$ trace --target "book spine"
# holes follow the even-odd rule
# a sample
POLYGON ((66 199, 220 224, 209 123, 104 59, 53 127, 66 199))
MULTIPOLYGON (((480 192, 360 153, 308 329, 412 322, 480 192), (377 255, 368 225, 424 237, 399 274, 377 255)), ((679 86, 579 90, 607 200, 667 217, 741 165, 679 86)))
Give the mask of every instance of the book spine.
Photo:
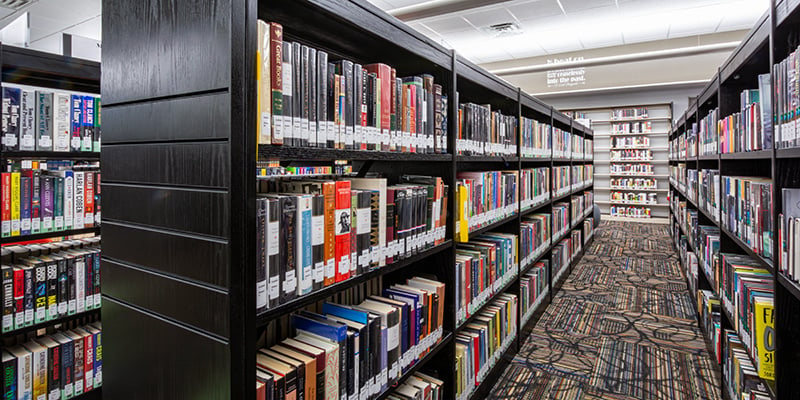
POLYGON ((27 176, 21 176, 20 181, 21 194, 20 197, 20 235, 30 235, 31 231, 31 183, 32 185, 31 178, 27 176))
POLYGON ((318 54, 317 50, 313 48, 309 48, 308 65, 308 72, 309 100, 308 116, 309 136, 309 146, 314 147, 323 147, 318 124, 318 77, 318 64, 317 60, 318 54))
POLYGON ((256 291, 256 312, 260 314, 268 308, 268 298, 267 289, 268 281, 267 242, 267 225, 268 199, 264 198, 260 198, 256 200, 256 291))
POLYGON ((58 316, 61 317, 68 315, 69 287, 69 275, 68 271, 69 269, 68 264, 72 261, 68 258, 58 261, 58 287, 57 291, 58 305, 58 316))
POLYGON ((280 145, 284 143, 284 136, 283 109, 284 103, 283 84, 284 80, 283 73, 283 65, 284 61, 283 50, 283 29, 281 25, 276 23, 269 23, 270 46, 270 62, 269 71, 270 75, 271 111, 272 120, 271 129, 272 133, 271 144, 280 145))
POLYGON ((24 322, 25 326, 29 326, 33 325, 35 318, 35 283, 34 268, 24 268, 24 322))
POLYGON ((310 293, 313 285, 313 267, 311 233, 312 213, 311 196, 307 195, 298 196, 298 210, 296 235, 297 255, 298 293, 298 295, 304 295, 310 293))
POLYGON ((258 30, 256 54, 256 60, 257 102, 257 129, 256 144, 271 144, 271 124, 272 120, 271 111, 272 106, 271 103, 272 94, 270 88, 271 77, 270 70, 270 56, 271 52, 270 29, 269 25, 261 20, 257 20, 258 30))
POLYGON ((42 232, 52 232, 54 228, 53 218, 54 214, 54 177, 50 176, 42 176, 42 184, 40 196, 41 197, 42 223, 42 232))
POLYGON ((101 127, 101 106, 102 102, 100 97, 94 97, 94 119, 93 142, 93 152, 100 152, 101 144, 102 140, 101 127))
POLYGON ((19 329, 25 326, 25 272, 20 268, 15 268, 13 272, 14 308, 14 329, 19 329))
POLYGON ((88 170, 85 174, 85 179, 84 197, 85 201, 84 210, 84 227, 89 228, 94 227, 95 223, 94 218, 95 215, 94 210, 94 188, 95 190, 94 179, 95 173, 88 170))
POLYGON ((41 171, 35 169, 32 174, 31 199, 31 233, 35 234, 41 232, 41 171))
POLYGON ((280 302, 285 303, 295 298, 297 290, 297 273, 296 269, 298 264, 297 257, 298 258, 296 241, 300 239, 297 235, 297 198, 292 196, 281 197, 282 209, 282 218, 280 223, 283 247, 282 247, 284 256, 281 268, 282 268, 281 295, 280 302))
POLYGON ((64 229, 64 178, 60 177, 51 177, 53 184, 53 229, 56 231, 60 231, 64 229))
POLYGON ((68 399, 74 396, 74 363, 75 359, 74 348, 74 344, 70 341, 61 345, 61 352, 62 356, 61 365, 61 375, 63 382, 61 399, 68 399))
POLYGON ((312 98, 311 97, 311 77, 310 48, 302 44, 300 53, 301 57, 300 63, 301 83, 300 91, 301 97, 300 121, 303 138, 302 143, 304 147, 312 147, 317 139, 312 138, 310 126, 310 111, 312 98))
POLYGON ((78 268, 78 259, 76 257, 68 260, 67 265, 67 315, 74 315, 77 310, 77 293, 78 289, 77 284, 77 275, 76 271, 78 268))
POLYGON ((302 119, 303 105, 303 93, 302 46, 300 43, 294 42, 291 43, 292 59, 292 71, 293 75, 292 84, 293 93, 292 96, 293 103, 292 110, 292 127, 294 142, 293 146, 306 147, 307 137, 303 129, 302 119))
POLYGON ((84 385, 85 373, 83 368, 84 366, 84 358, 83 340, 79 338, 75 338, 72 343, 73 345, 73 392, 75 396, 82 394, 84 389, 84 385))
POLYGON ((37 151, 50 151, 54 150, 54 139, 53 135, 54 123, 53 116, 54 118, 54 97, 53 93, 37 91, 35 94, 36 99, 35 124, 36 131, 35 136, 35 146, 37 151))
POLYGON ((70 122, 71 126, 70 149, 73 152, 81 152, 83 111, 83 105, 82 96, 74 94, 70 96, 71 112, 71 117, 70 122))
POLYGON ((35 315, 34 322, 38 324, 47 320, 47 265, 43 262, 42 262, 36 266, 34 272, 35 284, 34 289, 35 315))
POLYGON ((98 170, 95 174, 94 204, 95 212, 95 226, 99 226, 101 223, 101 217, 102 213, 101 210, 101 174, 98 170))
POLYGON ((280 271, 281 256, 280 251, 281 246, 280 235, 280 204, 278 200, 269 198, 267 206, 267 214, 266 218, 267 222, 266 238, 268 287, 268 307, 276 307, 279 303, 281 290, 280 285, 281 280, 280 271))
POLYGON ((20 147, 20 139, 19 135, 20 131, 20 89, 11 87, 2 86, 2 128, 0 131, 2 134, 2 151, 19 151, 20 147))
POLYGON ((64 176, 63 209, 64 207, 64 229, 73 229, 73 227, 77 228, 75 220, 75 172, 67 170, 63 172, 64 176))
POLYGON ((73 215, 73 229, 80 229, 84 227, 84 218, 85 196, 85 173, 80 171, 74 171, 73 204, 74 208, 73 215))
POLYGON ((36 150, 36 138, 37 134, 36 125, 36 97, 37 99, 36 92, 29 90, 21 90, 20 107, 20 151, 32 151, 36 150))
POLYGON ((21 196, 20 179, 21 177, 19 172, 12 172, 11 175, 11 236, 19 236, 21 228, 20 214, 21 204, 21 196))
POLYGON ((91 96, 82 96, 82 102, 81 137, 81 146, 80 150, 83 152, 90 152, 93 150, 94 128, 94 98, 91 96))
POLYGON ((0 173, 0 218, 2 227, 0 231, 3 237, 11 237, 11 200, 12 196, 11 192, 11 173, 7 172, 0 173))
POLYGON ((350 241, 351 219, 351 198, 350 181, 336 181, 335 208, 335 252, 336 266, 335 281, 339 282, 350 278, 350 241))
POLYGON ((94 295, 94 304, 95 308, 100 308, 102 299, 101 292, 101 253, 98 248, 93 258, 93 280, 92 284, 94 295))
POLYGON ((47 320, 52 320, 58 318, 58 263, 54 261, 52 262, 48 262, 46 269, 47 279, 46 285, 47 295, 47 320))
POLYGON ((313 264, 313 275, 312 290, 318 290, 324 286, 325 274, 325 198, 323 195, 315 195, 312 199, 312 207, 311 240, 313 264))
POLYGON ((2 332, 5 333, 14 329, 14 270, 9 266, 2 266, 2 332))
POLYGON ((84 393, 94 389, 94 353, 95 351, 93 338, 93 334, 89 334, 84 337, 83 347, 84 353, 83 358, 84 366, 83 364, 84 376, 84 393))
MULTIPOLYGON (((53 139, 53 151, 60 152, 66 152, 70 151, 71 126, 71 100, 70 95, 63 93, 55 93, 53 96, 53 139)), ((38 126, 41 130, 41 125, 38 126)))

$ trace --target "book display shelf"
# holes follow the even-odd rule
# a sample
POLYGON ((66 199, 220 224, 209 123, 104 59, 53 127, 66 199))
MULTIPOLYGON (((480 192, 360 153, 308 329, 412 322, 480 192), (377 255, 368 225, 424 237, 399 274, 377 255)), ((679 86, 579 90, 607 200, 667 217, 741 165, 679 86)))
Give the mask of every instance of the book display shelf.
POLYGON ((424 277, 443 283, 443 319, 412 363, 401 356, 402 371, 368 397, 389 399, 411 376, 421 372, 440 381, 441 398, 466 400, 484 396, 531 329, 591 239, 591 206, 592 177, 584 167, 593 163, 584 146, 592 131, 429 39, 365 1, 233 1, 182 0, 174 2, 104 0, 104 43, 104 160, 109 160, 103 179, 104 202, 103 301, 105 353, 104 392, 112 399, 170 398, 255 399, 257 392, 257 353, 292 336, 303 310, 322 311, 326 300, 349 305, 411 278, 424 277), (255 174, 257 161, 283 166, 327 166, 335 160, 349 160, 355 178, 384 177, 392 184, 412 176, 434 176, 445 192, 436 194, 435 204, 446 204, 444 221, 423 246, 404 242, 407 250, 387 265, 369 269, 257 312, 257 205, 261 183, 255 174), (397 77, 429 74, 448 101, 441 111, 446 152, 407 152, 257 144, 257 20, 282 25, 283 39, 326 52, 330 63, 348 59, 360 65, 383 62, 396 70, 397 77), (467 316, 457 311, 457 251, 487 232, 518 235, 532 215, 559 215, 566 224, 555 226, 555 218, 546 219, 553 237, 511 267, 504 279, 495 281, 467 316), (460 214, 457 204, 468 192, 463 181, 511 177, 533 169, 576 172, 534 197, 523 199, 521 185, 510 185, 502 206, 480 216, 460 214), (455 376, 462 338, 482 320, 479 314, 500 313, 499 302, 514 320, 503 344, 480 370, 480 379, 468 383, 455 376), (487 153, 458 152, 460 104, 490 105, 499 129, 512 134, 487 153), (553 146, 539 147, 537 154, 523 155, 524 118, 551 143, 550 127, 555 127, 569 139, 565 151, 554 157, 553 146), (520 312, 514 299, 528 298, 535 268, 553 279, 520 312))
POLYGON ((589 123, 595 132, 596 154, 594 158, 594 165, 598 179, 596 203, 600 205, 603 214, 619 217, 633 218, 668 217, 667 193, 668 189, 667 173, 668 171, 667 160, 669 136, 672 131, 672 103, 657 104, 622 105, 610 107, 582 108, 565 111, 568 115, 574 115, 589 123))
POLYGON ((66 389, 74 399, 100 399, 102 378, 94 379, 95 370, 103 361, 85 353, 70 359, 62 358, 58 361, 69 366, 69 377, 62 371, 65 381, 43 386, 32 382, 53 373, 51 366, 35 362, 45 352, 58 356, 59 351, 100 351, 100 229, 100 63, 10 46, 1 45, 0 62, 2 66, 3 127, 2 132, 2 237, 3 322, 2 326, 3 376, 20 384, 12 396, 52 395, 66 389), (31 368, 28 374, 20 374, 20 368, 31 368))
POLYGON ((727 398, 735 398, 743 390, 729 377, 742 373, 736 381, 752 384, 756 398, 789 399, 800 396, 795 367, 800 360, 800 347, 797 338, 800 333, 800 295, 794 250, 798 237, 794 224, 797 218, 798 156, 794 120, 797 112, 789 112, 798 94, 786 84, 796 78, 797 70, 786 66, 795 64, 800 16, 796 1, 773 1, 769 12, 763 16, 677 122, 670 138, 670 211, 675 243, 680 250, 690 286, 699 290, 695 300, 699 310, 699 320, 713 354, 720 353, 722 389, 727 398), (745 309, 732 306, 734 302, 750 305, 745 309))

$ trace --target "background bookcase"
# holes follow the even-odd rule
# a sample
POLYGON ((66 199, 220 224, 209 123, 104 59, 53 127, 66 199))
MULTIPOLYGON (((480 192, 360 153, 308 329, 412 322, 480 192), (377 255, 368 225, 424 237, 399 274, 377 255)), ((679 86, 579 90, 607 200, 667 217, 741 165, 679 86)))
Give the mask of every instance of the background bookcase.
MULTIPOLYGON (((42 52, 2 44, 0 48, 0 62, 2 62, 2 83, 50 89, 96 94, 100 94, 100 64, 96 62, 42 52)), ((84 312, 36 324, 1 334, 3 347, 25 343, 30 339, 57 331, 75 328, 99 320, 101 315, 100 309, 92 309, 84 312)), ((53 160, 100 161, 100 152, 10 151, 3 151, 0 155, 0 161, 4 169, 8 163, 23 160, 53 160)), ((100 227, 94 227, 0 238, 0 247, 4 248, 10 245, 47 242, 53 240, 87 237, 100 234, 100 227)), ((100 399, 102 395, 102 387, 72 398, 79 399, 100 399)))
MULTIPOLYGON (((686 113, 679 118, 670 137, 674 142, 690 126, 708 115, 711 110, 719 107, 719 119, 738 111, 740 107, 740 94, 743 90, 758 88, 757 75, 772 73, 772 83, 776 80, 772 66, 784 59, 797 47, 800 12, 797 1, 773 0, 769 12, 762 17, 689 107, 686 113)), ((698 210, 698 224, 720 227, 720 251, 728 253, 747 254, 773 274, 775 290, 775 385, 768 388, 773 399, 791 399, 800 397, 796 366, 800 360, 800 343, 797 338, 800 331, 800 287, 776 268, 777 261, 760 256, 745 243, 719 223, 721 211, 716 214, 704 207, 705 201, 700 194, 701 185, 699 179, 694 188, 687 186, 686 177, 682 175, 676 179, 670 178, 670 197, 677 201, 686 202, 687 209, 698 210), (689 197, 690 188, 698 193, 697 198, 689 197)), ((686 170, 718 169, 721 176, 741 176, 769 178, 772 182, 772 214, 773 226, 777 227, 778 215, 782 212, 781 193, 782 188, 797 187, 797 177, 793 175, 800 156, 797 148, 777 149, 773 146, 767 150, 723 154, 717 153, 688 157, 674 150, 670 157, 670 166, 685 165, 686 170)), ((693 233, 680 223, 675 210, 671 209, 672 222, 680 234, 688 238, 693 233)), ((710 289, 710 278, 698 267, 698 289, 710 289)), ((731 328, 732 317, 726 312, 721 312, 723 328, 731 328)), ((773 230, 772 254, 778 254, 780 244, 777 238, 777 231, 773 230)), ((775 95, 761 92, 761 96, 772 96, 773 116, 777 119, 775 95)), ((698 251, 689 240, 688 251, 698 251)), ((768 133, 774 134, 774 130, 770 127, 768 133)))
POLYGON ((662 103, 660 104, 639 104, 589 108, 580 108, 563 111, 577 119, 588 120, 595 133, 595 151, 594 164, 596 180, 596 196, 595 201, 600 207, 603 214, 608 215, 612 206, 628 206, 640 208, 650 208, 652 217, 668 217, 668 150, 669 136, 672 131, 672 103, 662 103), (652 166, 653 175, 612 173, 611 166, 615 164, 627 164, 628 162, 611 160, 611 152, 616 149, 626 149, 615 146, 615 139, 624 139, 628 138, 649 138, 649 146, 636 146, 631 149, 652 150, 652 161, 629 162, 635 164, 648 164, 652 166), (656 188, 630 190, 613 188, 610 180, 619 178, 647 178, 656 180, 656 188), (641 204, 611 199, 611 192, 656 194, 656 204, 641 204), (613 127, 616 123, 645 122, 651 125, 650 131, 639 133, 615 133, 613 127), (646 108, 648 113, 646 117, 614 118, 614 110, 646 108))
MULTIPOLYGON (((407 376, 418 368, 435 371, 446 382, 445 399, 454 397, 453 367, 456 326, 453 297, 455 250, 453 227, 455 178, 458 171, 517 170, 523 167, 588 164, 584 157, 526 159, 519 157, 458 156, 454 154, 458 103, 488 104, 507 115, 524 115, 591 139, 592 133, 557 111, 439 45, 363 0, 337 1, 182 0, 173 2, 104 0, 104 10, 104 160, 110 161, 104 173, 104 286, 105 393, 113 399, 193 399, 200 395, 208 399, 246 399, 255 397, 255 352, 271 324, 289 313, 376 277, 391 282, 424 270, 446 283, 446 316, 443 339, 407 376), (358 173, 380 172, 388 176, 417 173, 441 176, 450 187, 447 241, 414 257, 305 296, 255 316, 255 160, 264 159, 301 162, 349 159, 358 173), (413 154, 331 150, 255 145, 255 72, 256 19, 282 23, 285 39, 305 43, 356 62, 384 62, 398 69, 398 76, 430 72, 450 98, 448 148, 452 154, 413 154)), ((520 212, 470 234, 492 230, 519 233, 520 212)), ((520 333, 484 382, 492 382, 525 336, 520 333)), ((527 212, 550 212, 552 199, 527 212)), ((503 289, 512 293, 519 292, 519 277, 503 289)), ((488 383, 474 391, 473 399, 483 395, 490 388, 488 383)), ((591 184, 572 187, 571 193, 583 193, 591 184)), ((550 298, 561 284, 550 281, 550 298)), ((536 322, 535 316, 519 331, 524 332, 536 322)), ((571 229, 581 229, 587 212, 571 229)), ((536 313, 541 314, 548 301, 543 301, 536 313)), ((559 241, 554 240, 543 258, 559 241)))

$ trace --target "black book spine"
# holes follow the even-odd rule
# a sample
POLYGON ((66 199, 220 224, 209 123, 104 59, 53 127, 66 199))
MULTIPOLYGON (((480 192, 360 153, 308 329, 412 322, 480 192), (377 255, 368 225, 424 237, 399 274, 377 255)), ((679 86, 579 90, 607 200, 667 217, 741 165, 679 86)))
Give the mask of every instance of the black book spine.
POLYGON ((355 348, 356 344, 355 335, 352 331, 348 331, 346 340, 348 349, 346 361, 347 367, 347 389, 348 399, 353 400, 357 400, 359 388, 357 382, 357 374, 355 348))
POLYGON ((296 263, 296 245, 295 241, 301 239, 296 235, 297 201, 297 197, 291 196, 285 196, 280 198, 282 215, 280 225, 283 245, 281 248, 284 255, 281 265, 281 287, 280 302, 285 303, 295 298, 297 289, 296 263))
POLYGON ((26 327, 34 323, 34 317, 35 305, 34 301, 35 297, 35 283, 34 268, 26 268, 24 271, 24 305, 25 313, 24 318, 26 327))
POLYGON ((280 202, 276 199, 268 199, 267 214, 267 220, 268 222, 266 234, 268 287, 268 299, 269 307, 274 307, 279 304, 280 296, 280 286, 281 276, 280 272, 281 258, 280 225, 280 202))
POLYGON ((44 322, 47 317, 47 264, 43 261, 36 265, 35 270, 35 322, 37 323, 44 322))
POLYGON ((294 108, 293 91, 294 93, 293 84, 294 79, 293 66, 293 57, 292 44, 284 41, 282 44, 282 55, 283 59, 282 68, 282 109, 284 137, 284 144, 295 147, 293 127, 293 116, 294 108))
POLYGON ((256 302, 257 314, 265 311, 268 307, 268 301, 267 286, 268 282, 266 245, 267 233, 267 211, 268 199, 259 197, 256 201, 256 261, 256 302))
POLYGON ((380 243, 380 227, 383 222, 380 219, 380 193, 374 190, 369 192, 370 220, 370 225, 369 242, 371 257, 370 267, 374 268, 378 267, 379 259, 378 254, 380 243))
POLYGON ((2 266, 2 308, 3 306, 2 315, 2 332, 7 332, 13 330, 14 326, 13 322, 14 314, 13 282, 13 269, 9 266, 2 266))
POLYGON ((326 100, 327 98, 326 117, 326 140, 327 148, 336 148, 336 129, 335 125, 336 111, 336 105, 338 101, 338 94, 335 89, 336 87, 336 66, 329 63, 328 66, 326 83, 327 87, 326 100))
POLYGON ((58 317, 62 317, 68 315, 69 282, 68 269, 67 265, 68 263, 68 259, 62 259, 58 261, 57 273, 58 281, 57 296, 58 308, 58 317))
POLYGON ((328 92, 329 88, 328 79, 328 53, 321 51, 317 51, 317 73, 318 77, 316 82, 317 88, 316 96, 317 96, 316 108, 318 125, 318 143, 319 147, 331 147, 328 141, 328 92))
POLYGON ((2 392, 1 394, 3 399, 17 399, 17 385, 18 381, 17 376, 17 358, 12 357, 2 363, 2 392))
POLYGON ((95 256, 92 252, 86 255, 84 282, 84 292, 86 300, 85 303, 85 307, 87 310, 95 308, 94 299, 94 260, 95 256))
POLYGON ((303 137, 302 142, 304 147, 312 146, 316 140, 311 138, 310 123, 310 103, 312 99, 311 96, 311 79, 310 48, 304 45, 301 48, 301 105, 301 130, 303 133, 303 137))
POLYGON ((370 191, 359 191, 357 195, 358 198, 356 212, 357 223, 356 228, 356 233, 358 260, 358 273, 363 274, 369 268, 371 260, 370 247, 371 216, 370 201, 370 191))
POLYGON ((92 284, 94 290, 94 294, 95 298, 94 303, 95 308, 100 308, 101 306, 101 255, 100 250, 96 250, 94 254, 93 263, 93 276, 94 280, 92 284))
POLYGON ((67 298, 68 314, 71 315, 75 314, 77 309, 77 299, 76 270, 75 272, 77 261, 74 257, 68 260, 67 267, 67 298))
POLYGON ((60 346, 47 347, 47 385, 48 399, 56 399, 60 398, 61 390, 61 351, 60 346))
POLYGON ((295 146, 303 147, 306 143, 306 138, 302 129, 302 116, 303 102, 302 87, 303 83, 302 60, 302 46, 298 43, 291 43, 292 54, 293 92, 293 111, 292 115, 293 133, 295 146))
POLYGON ((74 379, 74 366, 75 356, 74 351, 75 349, 74 344, 70 339, 70 341, 61 345, 62 360, 61 367, 61 373, 64 391, 62 393, 62 398, 70 398, 74 393, 74 387, 73 383, 74 379))
POLYGON ((314 195, 312 198, 312 241, 313 273, 312 290, 320 290, 324 285, 325 253, 324 255, 325 233, 325 222, 324 218, 325 204, 323 195, 314 195))
POLYGON ((380 112, 380 110, 376 110, 376 101, 375 92, 377 79, 377 75, 373 73, 365 73, 365 78, 363 84, 364 88, 363 89, 364 92, 362 102, 362 114, 364 117, 363 125, 366 126, 367 135, 367 150, 380 150, 379 145, 376 145, 377 137, 375 130, 376 126, 375 121, 376 112, 380 112))
POLYGON ((310 48, 309 51, 309 131, 309 138, 310 146, 315 147, 323 147, 322 138, 319 132, 318 119, 318 93, 319 89, 318 80, 318 63, 317 61, 318 53, 316 49, 310 48))
POLYGON ((363 113, 366 97, 366 81, 364 75, 365 72, 360 64, 353 64, 353 82, 354 120, 353 148, 357 150, 367 150, 366 129, 364 125, 365 119, 363 113))

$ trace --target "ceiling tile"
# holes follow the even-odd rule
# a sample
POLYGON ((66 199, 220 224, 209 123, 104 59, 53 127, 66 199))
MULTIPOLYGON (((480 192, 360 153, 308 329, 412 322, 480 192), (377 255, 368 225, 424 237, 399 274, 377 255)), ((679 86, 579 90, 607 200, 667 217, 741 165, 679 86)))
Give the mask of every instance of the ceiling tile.
POLYGON ((533 1, 528 1, 520 3, 515 2, 514 4, 506 7, 515 17, 521 21, 534 20, 555 16, 563 14, 556 0, 537 0, 533 1))
POLYGON ((600 8, 605 7, 611 7, 616 9, 616 4, 614 0, 560 0, 565 12, 569 15, 571 13, 592 9, 600 8))
POLYGON ((477 12, 467 13, 462 16, 474 25, 479 28, 501 23, 512 22, 514 21, 510 13, 504 8, 499 9, 485 10, 477 12))
POLYGON ((446 34, 446 33, 463 31, 471 29, 475 29, 469 23, 458 15, 450 16, 434 19, 424 21, 424 24, 435 31, 441 34, 446 34))

